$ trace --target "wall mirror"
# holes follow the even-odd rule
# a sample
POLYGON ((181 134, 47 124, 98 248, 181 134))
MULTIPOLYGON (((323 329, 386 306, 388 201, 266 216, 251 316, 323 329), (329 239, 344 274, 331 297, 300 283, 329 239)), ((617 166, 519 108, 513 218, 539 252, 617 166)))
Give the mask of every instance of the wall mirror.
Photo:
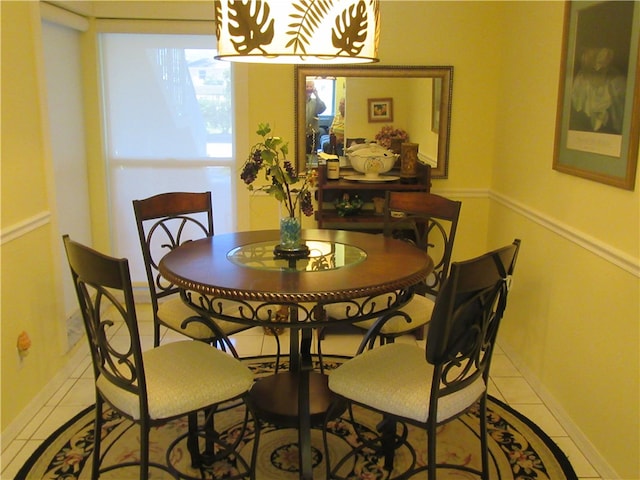
MULTIPOLYGON (((410 142, 419 144, 420 157, 432 165, 432 178, 447 178, 451 111, 453 66, 314 66, 295 66, 295 113, 296 125, 295 134, 297 166, 300 171, 317 164, 317 153, 323 151, 329 153, 329 133, 332 121, 339 110, 340 103, 344 98, 344 143, 339 146, 337 153, 342 156, 343 148, 353 141, 373 140, 383 127, 390 125, 395 129, 401 129, 408 133, 410 142), (326 105, 325 110, 314 117, 313 106, 307 108, 307 86, 316 88, 318 98, 326 105)), ((341 157, 341 166, 349 167, 347 159, 341 157)))

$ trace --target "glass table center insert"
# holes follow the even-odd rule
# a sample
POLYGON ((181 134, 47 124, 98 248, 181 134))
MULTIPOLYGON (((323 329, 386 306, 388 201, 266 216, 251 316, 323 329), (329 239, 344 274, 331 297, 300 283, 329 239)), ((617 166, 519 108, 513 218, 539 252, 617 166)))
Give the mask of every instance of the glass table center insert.
POLYGON ((227 254, 227 258, 236 265, 263 270, 288 271, 317 271, 332 270, 361 263, 367 258, 366 252, 360 248, 352 245, 335 242, 324 241, 306 240, 305 244, 309 247, 310 253, 308 257, 292 260, 274 257, 274 249, 279 242, 278 239, 248 244, 234 248, 227 254))

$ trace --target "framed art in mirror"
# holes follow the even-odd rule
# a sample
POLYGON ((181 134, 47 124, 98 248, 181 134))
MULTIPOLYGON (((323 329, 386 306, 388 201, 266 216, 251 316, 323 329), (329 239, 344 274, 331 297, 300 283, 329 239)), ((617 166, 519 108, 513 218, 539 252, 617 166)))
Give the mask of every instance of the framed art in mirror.
POLYGON ((370 98, 368 101, 368 122, 393 122, 393 98, 370 98))
POLYGON ((629 190, 634 190, 640 129, 640 71, 639 67, 640 3, 635 1, 608 1, 582 2, 567 2, 566 7, 553 166, 554 170, 629 190))

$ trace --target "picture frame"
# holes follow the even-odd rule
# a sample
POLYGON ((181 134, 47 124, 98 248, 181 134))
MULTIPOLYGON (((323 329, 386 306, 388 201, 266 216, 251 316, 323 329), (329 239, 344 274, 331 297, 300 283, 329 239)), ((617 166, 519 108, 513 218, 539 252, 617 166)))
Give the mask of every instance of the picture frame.
POLYGON ((566 3, 555 139, 553 162, 553 170, 629 190, 634 190, 640 129, 640 76, 639 69, 640 1, 572 1, 566 3))
POLYGON ((368 123, 381 122, 393 122, 393 98, 370 98, 368 101, 368 123))

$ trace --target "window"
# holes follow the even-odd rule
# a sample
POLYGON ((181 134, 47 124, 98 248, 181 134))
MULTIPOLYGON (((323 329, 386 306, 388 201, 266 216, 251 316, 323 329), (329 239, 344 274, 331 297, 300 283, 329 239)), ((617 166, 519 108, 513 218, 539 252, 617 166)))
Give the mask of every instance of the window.
POLYGON ((315 86, 318 92, 319 97, 325 102, 327 108, 320 116, 333 118, 335 110, 335 79, 319 78, 314 80, 315 86))
POLYGON ((131 201, 169 191, 211 191, 213 197, 215 230, 217 234, 235 230, 234 180, 233 115, 233 83, 230 63, 213 60, 215 40, 212 36, 199 35, 102 33, 101 41, 107 165, 109 184, 110 226, 115 255, 129 258, 134 283, 146 281, 131 201))

